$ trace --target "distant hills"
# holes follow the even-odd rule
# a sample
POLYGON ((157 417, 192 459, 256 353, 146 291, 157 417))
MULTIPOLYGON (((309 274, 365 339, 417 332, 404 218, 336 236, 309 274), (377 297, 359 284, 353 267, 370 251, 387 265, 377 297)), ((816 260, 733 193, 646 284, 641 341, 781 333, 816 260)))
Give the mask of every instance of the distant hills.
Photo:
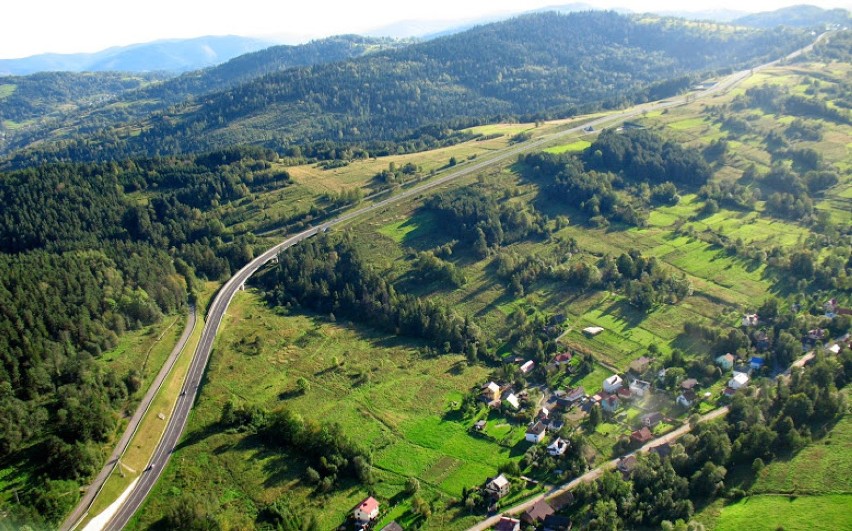
POLYGON ((254 38, 235 36, 207 36, 198 38, 165 40, 112 48, 93 53, 61 54, 44 54, 18 59, 0 59, 0 75, 24 75, 45 71, 67 71, 72 72, 95 71, 151 72, 155 71, 176 73, 194 70, 222 63, 235 57, 271 46, 271 42, 254 38))
POLYGON ((105 72, 45 72, 24 76, 0 76, 0 153, 42 138, 54 130, 67 128, 75 134, 89 134, 106 124, 130 122, 164 109, 170 105, 179 104, 281 70, 355 58, 370 53, 404 46, 407 42, 349 35, 332 37, 298 45, 279 45, 239 56, 223 64, 186 73, 176 77, 153 73, 143 74, 105 72))
MULTIPOLYGON (((370 44, 353 47, 361 56, 346 60, 325 62, 265 73, 269 50, 200 73, 191 74, 128 93, 121 103, 85 113, 98 118, 93 121, 80 116, 79 122, 17 138, 8 148, 39 144, 36 160, 97 160, 203 151, 238 144, 260 144, 277 149, 330 141, 345 145, 366 147, 376 154, 383 150, 420 149, 454 129, 499 119, 545 119, 598 108, 610 108, 673 94, 689 86, 693 78, 713 71, 742 67, 782 55, 809 39, 803 33, 785 30, 731 32, 714 25, 597 11, 566 14, 538 13, 476 27, 463 32, 415 44, 365 53, 370 44), (133 110, 155 104, 160 110, 147 117, 133 110), (242 74, 247 81, 226 86, 242 74), (218 85, 227 88, 203 94, 218 85), (100 129, 89 134, 94 123, 100 129)), ((21 155, 15 164, 28 164, 29 155, 21 155)))
POLYGON ((811 5, 797 5, 769 12, 764 12, 747 15, 734 20, 735 24, 760 28, 770 28, 778 26, 809 28, 831 24, 836 24, 841 26, 849 26, 851 21, 850 12, 844 9, 833 9, 827 10, 811 5))

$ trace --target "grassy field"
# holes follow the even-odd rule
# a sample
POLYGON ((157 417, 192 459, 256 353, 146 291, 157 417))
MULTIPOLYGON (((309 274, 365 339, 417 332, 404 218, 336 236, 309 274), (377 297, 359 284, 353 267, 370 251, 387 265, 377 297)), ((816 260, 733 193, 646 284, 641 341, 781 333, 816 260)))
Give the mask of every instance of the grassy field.
MULTIPOLYGON (((514 436, 503 446, 471 436, 467 429, 474 419, 460 423, 453 407, 467 389, 487 377, 486 368, 468 367, 460 356, 424 357, 416 347, 409 346, 391 337, 371 333, 316 317, 279 315, 267 307, 253 291, 240 292, 229 309, 216 344, 204 386, 189 423, 186 436, 176 452, 169 467, 135 526, 147 527, 185 492, 214 500, 222 508, 217 517, 226 527, 249 527, 257 508, 282 496, 312 505, 311 489, 299 479, 304 465, 297 456, 268 451, 248 434, 222 432, 216 426, 223 404, 229 399, 260 404, 270 409, 285 405, 314 420, 339 423, 345 431, 371 450, 379 482, 374 486, 378 497, 403 504, 403 513, 408 500, 400 496, 408 476, 418 476, 425 496, 440 501, 460 496, 462 488, 482 483, 503 462, 518 458, 527 447, 514 436), (308 393, 298 394, 295 382, 301 376, 311 383, 308 393)), ((352 485, 322 496, 321 528, 333 528, 367 491, 352 485)), ((450 529, 464 527, 466 519, 443 523, 450 529)))
POLYGON ((761 495, 751 497, 723 508, 718 521, 712 528, 718 531, 757 531, 782 529, 786 531, 804 531, 819 530, 832 531, 852 528, 852 495, 831 495, 795 497, 768 495, 761 495))
POLYGON ((763 493, 803 495, 826 494, 843 494, 852 495, 852 415, 846 414, 833 428, 829 436, 808 446, 797 454, 790 461, 782 460, 769 465, 761 471, 751 490, 759 495, 763 493))
POLYGON ((852 417, 848 412, 831 429, 827 436, 810 444, 790 459, 780 459, 769 464, 758 474, 749 488, 754 495, 729 505, 719 499, 695 516, 710 529, 723 530, 746 529, 774 529, 781 525, 786 530, 835 529, 852 529, 852 513, 849 509, 852 504, 852 417))
POLYGON ((0 100, 4 99, 10 96, 16 91, 17 85, 8 83, 0 84, 0 100))
POLYGON ((550 153, 559 154, 569 152, 578 152, 582 151, 591 145, 591 142, 584 140, 578 140, 567 144, 563 144, 558 146, 547 148, 543 151, 550 153))

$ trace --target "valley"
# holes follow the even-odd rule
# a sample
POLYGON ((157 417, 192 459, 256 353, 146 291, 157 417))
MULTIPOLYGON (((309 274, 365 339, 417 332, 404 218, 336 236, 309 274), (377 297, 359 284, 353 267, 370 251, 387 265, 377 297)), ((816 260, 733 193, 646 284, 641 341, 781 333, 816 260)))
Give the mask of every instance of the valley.
MULTIPOLYGON (((725 26, 598 13, 563 16, 533 15, 414 45, 349 37, 242 57, 193 77, 153 80, 127 92, 132 111, 115 113, 113 104, 80 114, 57 97, 31 116, 52 115, 2 162, 0 373, 0 529, 25 525, 81 529, 125 491, 129 496, 104 528, 320 529, 357 527, 352 508, 377 504, 370 528, 466 529, 520 516, 531 527, 710 529, 759 529, 771 518, 786 529, 802 529, 820 513, 827 529, 847 526, 847 490, 841 477, 822 488, 809 469, 821 466, 829 477, 845 468, 850 352, 850 199, 852 192, 849 32, 734 31, 725 26), (195 307, 199 320, 148 410, 93 503, 86 498, 69 518, 77 493, 104 463, 195 307), (547 45, 539 42, 578 22, 614 25, 594 37, 607 44, 581 61, 568 53, 574 34, 547 45), (633 54, 629 72, 607 88, 588 62, 615 63, 633 54), (474 54, 445 62, 444 55, 480 40, 491 57, 473 74, 474 54), (615 467, 565 492, 551 490, 611 461, 615 467), (624 29, 636 39, 623 57, 607 41, 624 29), (718 45, 702 59, 688 55, 700 39, 718 45), (779 374, 808 351, 813 357, 786 377, 779 374), (313 64, 288 69, 282 57, 301 57, 313 64), (521 50, 512 43, 523 35, 536 37, 521 50), (370 97, 361 90, 388 82, 370 97), (536 67, 514 63, 534 56, 536 67), (801 54, 790 51, 816 38, 801 54), (644 444, 655 451, 632 456, 644 444)), ((0 86, 0 102, 27 95, 17 82, 0 86)))

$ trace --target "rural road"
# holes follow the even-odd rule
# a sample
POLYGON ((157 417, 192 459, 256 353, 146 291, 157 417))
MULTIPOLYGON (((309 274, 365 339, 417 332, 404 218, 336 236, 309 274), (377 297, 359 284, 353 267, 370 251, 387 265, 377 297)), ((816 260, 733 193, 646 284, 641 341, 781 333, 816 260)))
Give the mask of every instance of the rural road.
POLYGON ((185 346, 196 324, 197 316, 195 305, 191 303, 184 331, 135 411, 128 423, 112 454, 104 466, 86 490, 85 494, 72 512, 60 526, 60 531, 67 531, 74 528, 87 513, 89 508, 106 481, 117 465, 119 459, 126 449, 135 432, 166 377, 185 346))
MULTIPOLYGON (((653 448, 662 444, 673 442, 685 434, 691 431, 692 427, 691 423, 686 423, 680 427, 647 443, 638 449, 606 462, 565 484, 553 488, 548 492, 535 497, 509 509, 500 514, 491 517, 471 527, 467 531, 483 531, 497 524, 503 515, 516 515, 527 510, 542 499, 551 499, 573 489, 579 484, 596 480, 606 471, 615 468, 621 459, 629 456, 648 451, 653 448)), ((780 378, 789 376, 794 367, 802 368, 808 361, 814 358, 814 352, 812 351, 793 362, 787 370, 776 377, 780 378)), ((715 420, 729 412, 729 406, 723 406, 707 413, 699 418, 699 423, 715 420)))
MULTIPOLYGON (((560 138, 578 133, 588 126, 594 127, 635 117, 649 110, 686 104, 686 95, 657 103, 646 104, 598 118, 580 125, 530 141, 519 143, 482 160, 455 170, 446 175, 364 207, 340 215, 288 238, 263 253, 237 272, 219 291, 210 307, 201 337, 189 369, 182 391, 159 444, 155 450, 149 466, 141 475, 134 489, 107 525, 106 529, 120 529, 124 527, 144 500, 160 476, 182 433, 197 395, 219 326, 230 302, 249 277, 284 250, 318 233, 368 213, 377 211, 391 205, 462 177, 467 176, 512 159, 525 152, 533 151, 560 138)), ((694 98, 703 98, 723 90, 749 76, 750 69, 734 74, 719 84, 695 95, 694 98)))

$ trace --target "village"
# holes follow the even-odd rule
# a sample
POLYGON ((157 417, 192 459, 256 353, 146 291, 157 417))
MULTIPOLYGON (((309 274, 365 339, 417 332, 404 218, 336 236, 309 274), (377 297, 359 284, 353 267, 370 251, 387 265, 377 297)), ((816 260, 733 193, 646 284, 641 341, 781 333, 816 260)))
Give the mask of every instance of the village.
MULTIPOLYGON (((637 464, 636 453, 641 450, 658 454, 661 459, 671 455, 672 443, 665 436, 682 427, 688 428, 691 420, 723 407, 757 380, 781 374, 767 366, 766 358, 756 355, 740 357, 728 352, 712 359, 716 372, 705 378, 688 377, 682 369, 663 366, 660 359, 644 355, 630 362, 626 372, 614 372, 593 388, 565 385, 576 379, 582 355, 563 348, 543 366, 521 357, 509 356, 497 375, 514 377, 489 380, 471 391, 467 401, 470 436, 491 439, 497 444, 513 444, 522 449, 524 456, 519 465, 512 466, 465 492, 462 502, 469 508, 493 515, 549 488, 564 484, 608 460, 616 459, 616 470, 628 480, 637 464), (514 438, 506 432, 523 431, 523 437, 514 438)), ((552 531, 571 530, 571 519, 557 513, 574 502, 572 491, 565 489, 557 495, 535 501, 515 518, 504 514, 492 528, 498 531, 516 531, 530 527, 552 531)), ((832 342, 826 329, 812 329, 802 341, 802 353, 819 347, 828 354, 838 354, 844 344, 852 348, 852 338, 848 333, 832 342)), ((380 504, 374 497, 367 497, 351 512, 350 520, 355 529, 372 529, 380 519, 380 504)), ((745 313, 741 320, 742 330, 757 329, 762 323, 756 313, 745 313)), ((766 351, 769 342, 761 329, 752 334, 754 352, 766 351)), ((825 304, 826 317, 852 313, 830 299, 825 304)), ((589 339, 606 332, 603 327, 591 326, 578 331, 589 339)), ((393 520, 379 531, 398 531, 404 529, 393 520)))

